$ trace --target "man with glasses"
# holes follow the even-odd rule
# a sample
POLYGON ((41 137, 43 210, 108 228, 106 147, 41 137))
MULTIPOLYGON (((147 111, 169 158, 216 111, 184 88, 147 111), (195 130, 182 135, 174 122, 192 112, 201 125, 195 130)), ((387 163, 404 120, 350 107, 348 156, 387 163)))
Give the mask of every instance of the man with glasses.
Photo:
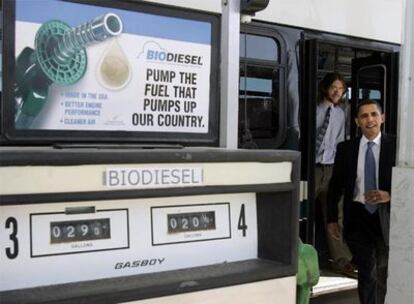
POLYGON ((337 73, 327 73, 319 85, 319 89, 318 102, 316 110, 316 130, 315 153, 315 199, 320 202, 327 244, 330 256, 332 269, 345 275, 352 277, 358 276, 351 262, 352 256, 347 246, 342 239, 334 239, 327 231, 327 195, 330 178, 331 179, 337 144, 345 140, 345 115, 344 110, 340 107, 346 90, 346 85, 342 76, 337 73))

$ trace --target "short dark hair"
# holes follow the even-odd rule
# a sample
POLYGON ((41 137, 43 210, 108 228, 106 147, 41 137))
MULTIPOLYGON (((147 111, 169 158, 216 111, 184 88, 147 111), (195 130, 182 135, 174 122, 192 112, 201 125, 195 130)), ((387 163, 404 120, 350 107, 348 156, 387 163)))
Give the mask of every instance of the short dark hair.
POLYGON ((326 74, 319 84, 318 93, 318 103, 319 103, 323 102, 326 95, 329 89, 333 82, 337 80, 341 81, 344 87, 344 94, 346 91, 346 84, 345 80, 342 75, 336 72, 331 72, 326 74))
POLYGON ((377 101, 370 99, 366 99, 357 104, 357 108, 355 113, 356 117, 358 117, 359 111, 361 107, 367 105, 372 105, 370 104, 376 105, 381 114, 382 114, 382 107, 377 101))

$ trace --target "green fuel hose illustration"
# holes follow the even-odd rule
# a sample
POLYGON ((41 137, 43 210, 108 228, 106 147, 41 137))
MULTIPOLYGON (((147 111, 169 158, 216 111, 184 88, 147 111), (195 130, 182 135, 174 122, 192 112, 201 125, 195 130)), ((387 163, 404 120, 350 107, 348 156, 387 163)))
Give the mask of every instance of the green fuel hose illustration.
POLYGON ((76 83, 84 76, 87 66, 87 56, 85 48, 94 43, 103 41, 118 35, 122 32, 123 25, 121 19, 115 14, 109 13, 93 19, 73 29, 64 22, 57 20, 48 21, 41 26, 36 33, 34 49, 28 47, 24 48, 17 58, 16 63, 16 80, 15 95, 17 103, 17 108, 15 120, 15 129, 21 129, 30 128, 35 118, 40 112, 47 101, 49 86, 54 83, 60 85, 71 85, 76 83))

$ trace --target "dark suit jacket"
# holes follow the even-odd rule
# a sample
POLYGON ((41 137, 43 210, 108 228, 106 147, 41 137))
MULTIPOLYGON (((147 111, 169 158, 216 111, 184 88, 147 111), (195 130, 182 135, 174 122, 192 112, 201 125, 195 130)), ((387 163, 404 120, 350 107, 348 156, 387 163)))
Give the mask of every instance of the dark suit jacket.
MULTIPOLYGON (((328 195, 328 222, 338 222, 338 203, 342 195, 344 195, 344 208, 343 229, 345 240, 350 233, 359 227, 352 227, 350 220, 355 212, 352 204, 356 178, 357 174, 357 168, 359 145, 361 137, 340 143, 337 148, 332 177, 330 181, 328 195)), ((380 190, 391 192, 391 184, 392 168, 395 164, 396 148, 396 142, 395 137, 391 135, 387 135, 383 133, 381 140, 379 167, 379 172, 378 185, 380 190)), ((388 245, 389 233, 390 203, 380 204, 378 209, 382 231, 385 243, 388 245)))

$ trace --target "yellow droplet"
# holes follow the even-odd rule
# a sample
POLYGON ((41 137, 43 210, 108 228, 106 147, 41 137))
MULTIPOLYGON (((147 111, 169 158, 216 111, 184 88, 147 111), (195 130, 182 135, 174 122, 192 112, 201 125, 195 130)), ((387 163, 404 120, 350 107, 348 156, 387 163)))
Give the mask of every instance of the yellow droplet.
POLYGON ((112 90, 118 90, 126 86, 129 81, 131 77, 131 68, 128 59, 123 51, 120 46, 116 38, 114 38, 106 51, 103 55, 98 66, 97 74, 99 82, 106 88, 112 90))

